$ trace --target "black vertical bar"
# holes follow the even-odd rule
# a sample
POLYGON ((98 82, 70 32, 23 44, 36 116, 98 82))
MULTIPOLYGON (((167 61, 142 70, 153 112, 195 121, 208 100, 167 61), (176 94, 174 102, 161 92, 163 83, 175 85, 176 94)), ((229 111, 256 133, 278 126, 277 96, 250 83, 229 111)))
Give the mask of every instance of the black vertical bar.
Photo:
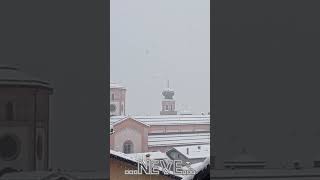
POLYGON ((33 130, 34 131, 33 134, 33 140, 32 138, 33 146, 33 153, 32 151, 33 157, 33 170, 36 170, 36 149, 37 151, 36 146, 36 132, 37 116, 37 95, 38 89, 35 89, 34 96, 34 115, 33 130))
MULTIPOLYGON (((107 75, 107 79, 109 79, 109 82, 107 82, 109 87, 106 93, 107 93, 107 100, 106 104, 107 114, 108 112, 107 117, 111 117, 109 116, 110 112, 110 77, 110 1, 105 1, 105 58, 107 62, 108 63, 106 63, 108 67, 106 67, 108 71, 107 75)), ((106 130, 107 138, 107 143, 106 152, 107 158, 106 156, 107 162, 107 176, 110 180, 110 132, 109 134, 110 128, 110 119, 109 120, 106 124, 107 124, 107 132, 106 130)))
POLYGON ((210 55, 210 64, 211 62, 210 69, 210 94, 211 92, 210 99, 211 97, 210 104, 210 132, 210 144, 211 152, 210 157, 211 155, 210 162, 211 166, 214 167, 215 165, 215 158, 216 154, 214 146, 215 144, 215 139, 216 109, 215 94, 216 86, 215 88, 216 72, 216 51, 215 35, 216 37, 215 28, 215 19, 216 15, 215 12, 216 4, 216 0, 212 0, 210 4, 210 55))

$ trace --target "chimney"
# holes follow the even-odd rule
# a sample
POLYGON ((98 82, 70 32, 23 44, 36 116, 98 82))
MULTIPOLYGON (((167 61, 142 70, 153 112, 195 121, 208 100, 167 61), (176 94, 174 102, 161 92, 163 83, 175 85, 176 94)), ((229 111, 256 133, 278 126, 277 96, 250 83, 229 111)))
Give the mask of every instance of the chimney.
POLYGON ((150 154, 148 153, 146 154, 144 155, 146 156, 142 156, 142 161, 149 161, 150 159, 150 154))
POLYGON ((147 160, 149 160, 150 156, 150 154, 147 154, 145 155, 147 160))
POLYGON ((189 148, 187 148, 187 153, 189 156, 189 148))

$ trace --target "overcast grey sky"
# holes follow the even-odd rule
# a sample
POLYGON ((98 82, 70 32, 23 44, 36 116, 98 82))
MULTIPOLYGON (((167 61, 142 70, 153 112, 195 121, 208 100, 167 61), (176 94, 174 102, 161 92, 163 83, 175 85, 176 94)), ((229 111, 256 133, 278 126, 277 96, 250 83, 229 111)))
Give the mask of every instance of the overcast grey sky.
POLYGON ((176 107, 178 111, 183 110, 191 110, 193 113, 210 112, 210 0, 111 0, 110 30, 111 76, 111 80, 127 87, 127 114, 134 115, 158 115, 161 108, 162 91, 166 86, 167 79, 170 79, 170 87, 175 90, 176 107))

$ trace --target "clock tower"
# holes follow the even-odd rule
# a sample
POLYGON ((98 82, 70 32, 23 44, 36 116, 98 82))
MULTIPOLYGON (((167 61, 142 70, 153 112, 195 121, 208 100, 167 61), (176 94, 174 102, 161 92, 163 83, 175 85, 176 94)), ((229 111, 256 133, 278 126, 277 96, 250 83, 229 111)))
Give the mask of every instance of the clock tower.
POLYGON ((162 94, 164 97, 164 99, 162 101, 162 110, 160 111, 160 115, 177 115, 177 111, 175 111, 175 100, 173 99, 174 93, 175 95, 174 90, 169 87, 169 82, 168 80, 167 87, 167 88, 163 90, 162 94))

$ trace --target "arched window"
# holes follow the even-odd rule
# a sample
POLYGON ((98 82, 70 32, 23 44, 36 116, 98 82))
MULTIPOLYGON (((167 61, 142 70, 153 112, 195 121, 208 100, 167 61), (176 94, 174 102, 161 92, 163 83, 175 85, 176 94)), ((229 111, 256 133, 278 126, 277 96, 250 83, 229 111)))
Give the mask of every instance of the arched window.
POLYGON ((5 135, 0 138, 0 159, 7 161, 15 160, 18 156, 20 152, 20 148, 21 144, 20 140, 14 135, 5 135))
POLYGON ((6 120, 10 121, 14 120, 14 110, 13 103, 12 102, 8 102, 6 105, 6 120))
POLYGON ((133 153, 133 143, 129 140, 127 140, 123 145, 123 152, 126 154, 133 153))

